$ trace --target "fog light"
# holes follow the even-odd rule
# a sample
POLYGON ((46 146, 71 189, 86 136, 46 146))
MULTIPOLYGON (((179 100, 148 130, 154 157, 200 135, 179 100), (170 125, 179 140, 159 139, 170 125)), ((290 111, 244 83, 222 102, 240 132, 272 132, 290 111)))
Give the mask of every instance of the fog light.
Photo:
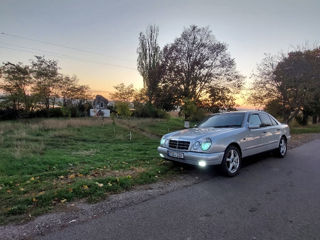
POLYGON ((159 153, 160 157, 164 158, 164 156, 161 152, 160 155, 159 153))
POLYGON ((200 167, 205 167, 207 165, 205 161, 199 161, 198 164, 200 167))

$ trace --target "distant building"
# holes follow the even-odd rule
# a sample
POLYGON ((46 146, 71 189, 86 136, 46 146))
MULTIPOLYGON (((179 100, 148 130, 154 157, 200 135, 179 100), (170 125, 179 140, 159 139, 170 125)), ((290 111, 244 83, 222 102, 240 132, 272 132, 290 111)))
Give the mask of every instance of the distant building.
POLYGON ((93 116, 100 117, 110 117, 110 111, 111 110, 107 109, 109 101, 107 99, 100 95, 97 95, 93 102, 93 109, 90 109, 90 116, 95 117, 93 116))
POLYGON ((107 99, 100 95, 97 95, 95 98, 94 102, 93 100, 93 107, 96 109, 106 109, 108 105, 109 101, 107 99))

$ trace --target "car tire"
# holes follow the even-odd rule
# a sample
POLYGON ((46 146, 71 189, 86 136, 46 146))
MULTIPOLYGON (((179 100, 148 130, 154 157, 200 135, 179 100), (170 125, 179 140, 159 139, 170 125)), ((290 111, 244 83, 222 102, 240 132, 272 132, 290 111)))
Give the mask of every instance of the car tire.
POLYGON ((283 136, 282 136, 279 142, 279 145, 277 149, 275 150, 278 157, 283 158, 284 158, 287 152, 287 141, 285 137, 283 136))
POLYGON ((230 145, 225 151, 223 159, 220 167, 224 174, 229 177, 232 177, 238 174, 240 170, 242 161, 242 159, 240 151, 236 146, 230 145))

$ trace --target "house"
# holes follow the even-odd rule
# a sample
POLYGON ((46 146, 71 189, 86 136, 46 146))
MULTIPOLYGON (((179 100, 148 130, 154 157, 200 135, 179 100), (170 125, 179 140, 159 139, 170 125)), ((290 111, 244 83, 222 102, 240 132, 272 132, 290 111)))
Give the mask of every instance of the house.
POLYGON ((96 109, 107 109, 107 108, 109 101, 107 99, 100 95, 97 95, 94 100, 93 103, 93 107, 96 109))
POLYGON ((94 100, 93 103, 93 109, 90 109, 90 116, 95 117, 99 117, 97 116, 104 117, 110 117, 110 111, 111 110, 107 109, 109 101, 107 99, 100 95, 97 95, 94 100))

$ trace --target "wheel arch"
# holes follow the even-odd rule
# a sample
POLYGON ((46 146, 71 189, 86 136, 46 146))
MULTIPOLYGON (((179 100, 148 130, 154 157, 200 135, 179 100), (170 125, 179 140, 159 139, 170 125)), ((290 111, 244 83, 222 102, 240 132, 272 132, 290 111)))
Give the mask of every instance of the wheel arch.
POLYGON ((239 151, 242 158, 242 150, 240 146, 237 142, 231 142, 227 147, 226 149, 231 146, 235 146, 234 147, 238 148, 239 151))
POLYGON ((281 139, 283 136, 285 139, 287 143, 287 138, 285 134, 281 134, 283 135, 279 138, 281 139))

